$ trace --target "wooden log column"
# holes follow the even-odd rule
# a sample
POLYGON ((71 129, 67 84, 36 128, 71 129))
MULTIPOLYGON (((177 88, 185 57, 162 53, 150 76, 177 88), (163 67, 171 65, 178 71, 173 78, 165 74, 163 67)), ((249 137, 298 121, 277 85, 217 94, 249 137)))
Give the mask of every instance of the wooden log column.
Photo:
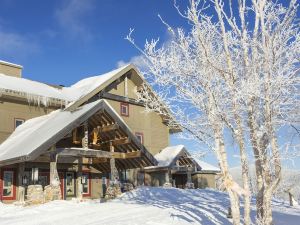
POLYGON ((82 167, 83 159, 81 156, 78 160, 77 176, 77 197, 80 201, 81 199, 82 201, 83 195, 82 191, 83 193, 82 177, 82 167))
POLYGON ((56 147, 54 147, 56 146, 52 147, 52 153, 50 155, 50 185, 55 186, 59 186, 60 184, 60 182, 57 169, 57 160, 58 156, 56 152, 56 147))
MULTIPOLYGON (((118 176, 118 174, 115 164, 115 159, 113 156, 110 160, 111 177, 111 180, 113 183, 118 176)), ((110 151, 113 155, 114 151, 114 147, 112 143, 112 140, 110 143, 110 151)))
POLYGON ((186 188, 191 189, 195 188, 194 187, 194 183, 192 181, 192 175, 193 167, 187 167, 187 179, 186 188))
POLYGON ((60 181, 57 169, 57 161, 58 157, 57 150, 55 146, 54 145, 51 149, 50 158, 50 185, 46 186, 44 192, 44 200, 47 201, 58 200, 62 199, 62 193, 60 187, 60 181))
POLYGON ((23 184, 23 179, 25 168, 25 163, 20 163, 18 167, 18 200, 20 203, 24 203, 25 201, 25 188, 23 184))
POLYGON ((165 183, 170 183, 170 180, 169 171, 170 170, 166 171, 165 176, 165 183))
POLYGON ((89 145, 88 140, 88 134, 89 136, 88 131, 88 124, 86 121, 84 124, 84 137, 82 139, 82 145, 83 149, 88 149, 88 143, 89 145))

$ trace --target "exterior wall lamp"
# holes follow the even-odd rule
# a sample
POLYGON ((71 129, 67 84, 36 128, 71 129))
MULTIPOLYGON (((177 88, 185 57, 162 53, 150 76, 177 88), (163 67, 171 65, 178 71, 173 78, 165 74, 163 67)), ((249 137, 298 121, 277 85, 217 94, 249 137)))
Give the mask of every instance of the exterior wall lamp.
POLYGON ((22 178, 22 185, 26 185, 25 186, 28 184, 28 178, 25 174, 22 178))

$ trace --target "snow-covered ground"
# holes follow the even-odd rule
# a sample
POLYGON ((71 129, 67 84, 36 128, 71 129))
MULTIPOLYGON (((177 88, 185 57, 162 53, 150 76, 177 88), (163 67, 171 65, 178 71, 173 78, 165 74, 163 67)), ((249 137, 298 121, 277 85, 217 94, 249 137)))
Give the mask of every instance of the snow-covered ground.
MULTIPOLYGON (((195 224, 203 224, 207 225, 214 224, 231 224, 226 217, 229 202, 226 194, 211 190, 184 190, 172 188, 154 188, 144 187, 128 193, 124 194, 118 199, 104 203, 100 203, 96 200, 78 203, 75 201, 55 201, 42 205, 27 207, 0 204, 0 225, 61 225, 94 225, 127 224, 138 225, 142 224, 149 225, 157 225, 170 224, 174 225, 195 224)), ((299 224, 300 218, 300 208, 291 208, 285 203, 278 201, 274 201, 274 214, 275 224, 290 225, 294 225, 299 224)), ((256 213, 252 211, 253 219, 256 213)))

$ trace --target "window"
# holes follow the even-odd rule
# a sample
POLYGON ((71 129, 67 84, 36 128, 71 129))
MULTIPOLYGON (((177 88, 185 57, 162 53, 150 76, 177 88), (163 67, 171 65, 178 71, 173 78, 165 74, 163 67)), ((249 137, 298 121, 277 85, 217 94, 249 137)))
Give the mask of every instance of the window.
POLYGON ((143 133, 139 132, 136 132, 135 134, 138 140, 143 144, 144 144, 144 140, 143 133))
POLYGON ((120 108, 122 117, 123 116, 127 116, 128 118, 129 114, 129 104, 127 103, 120 103, 120 108))
POLYGON ((25 120, 23 119, 15 118, 15 128, 16 128, 25 122, 25 120))
POLYGON ((90 187, 91 189, 90 183, 91 179, 90 181, 90 174, 88 173, 83 173, 82 176, 82 190, 83 196, 90 196, 91 192, 90 194, 90 187))
POLYGON ((67 197, 71 197, 75 196, 75 183, 74 172, 66 172, 66 181, 65 179, 66 185, 66 195, 67 197))
POLYGON ((50 182, 50 178, 49 176, 50 176, 48 172, 41 172, 40 174, 39 172, 38 180, 38 184, 42 185, 43 187, 47 186, 50 182))
POLYGON ((6 197, 12 197, 13 195, 13 175, 14 177, 13 171, 4 171, 3 174, 3 196, 6 197))
POLYGON ((13 170, 3 170, 2 173, 2 196, 4 200, 14 200, 15 198, 16 192, 16 188, 14 184, 15 182, 15 175, 13 170))

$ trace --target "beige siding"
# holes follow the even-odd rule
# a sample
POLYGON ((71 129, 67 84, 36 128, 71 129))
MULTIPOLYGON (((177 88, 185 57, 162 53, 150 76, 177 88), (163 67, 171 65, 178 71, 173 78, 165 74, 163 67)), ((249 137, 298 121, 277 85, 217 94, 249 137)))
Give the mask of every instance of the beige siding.
MULTIPOLYGON (((168 127, 163 124, 160 116, 153 112, 146 113, 143 107, 131 104, 129 107, 129 117, 123 116, 122 117, 126 124, 129 126, 133 133, 140 132, 138 133, 143 133, 145 147, 150 151, 153 155, 157 153, 162 149, 169 145, 169 132, 168 127)), ((120 116, 120 102, 109 100, 109 102, 116 111, 120 116)))
POLYGON ((192 177, 193 182, 195 186, 195 188, 216 188, 216 175, 214 174, 194 174, 192 177))
POLYGON ((145 185, 148 186, 152 186, 156 187, 163 186, 165 184, 166 180, 165 177, 166 179, 166 173, 165 171, 161 171, 159 172, 145 173, 145 185))
MULTIPOLYGON (((129 117, 123 116, 122 117, 126 123, 134 133, 138 132, 143 133, 144 139, 144 144, 147 149, 154 155, 164 148, 169 145, 169 130, 167 126, 163 122, 161 117, 157 113, 151 112, 145 112, 144 107, 130 104, 129 109, 129 117)), ((121 96, 125 96, 125 81, 123 81, 114 88, 109 93, 121 96)), ((136 85, 129 79, 127 79, 128 97, 133 99, 137 98, 135 91, 136 85)), ((120 102, 109 100, 109 102, 116 111, 120 116, 120 102)))
POLYGON ((52 110, 39 107, 35 106, 31 106, 27 104, 21 104, 6 102, 0 102, 0 143, 1 143, 14 131, 15 127, 15 119, 22 119, 26 120, 43 115, 44 115, 50 112, 52 110))
POLYGON ((0 73, 2 73, 6 75, 17 77, 21 77, 22 68, 17 66, 12 66, 12 65, 1 62, 0 63, 0 73))
MULTIPOLYGON (((127 90, 128 88, 127 93, 128 93, 127 97, 131 98, 136 99, 137 97, 135 93, 135 90, 136 86, 132 80, 128 79, 127 80, 127 90)), ((119 83, 116 88, 113 89, 109 92, 112 94, 113 94, 121 96, 125 96, 125 81, 124 81, 120 83, 119 83)))

